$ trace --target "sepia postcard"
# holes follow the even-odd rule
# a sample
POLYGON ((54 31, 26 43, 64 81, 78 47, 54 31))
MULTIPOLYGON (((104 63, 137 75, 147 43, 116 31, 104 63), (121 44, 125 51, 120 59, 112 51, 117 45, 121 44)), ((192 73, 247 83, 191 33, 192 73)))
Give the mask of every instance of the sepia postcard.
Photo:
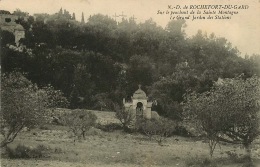
POLYGON ((49 167, 134 167, 197 167, 202 166, 231 167, 260 167, 260 11, 260 0, 83 0, 0 0, 1 111, 0 118, 1 128, 1 167, 29 166, 49 167))

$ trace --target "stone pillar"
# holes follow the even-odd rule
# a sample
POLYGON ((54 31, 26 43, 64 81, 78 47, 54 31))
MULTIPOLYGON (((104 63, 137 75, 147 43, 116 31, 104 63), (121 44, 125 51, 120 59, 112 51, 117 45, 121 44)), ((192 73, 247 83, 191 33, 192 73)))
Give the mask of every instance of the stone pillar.
POLYGON ((152 102, 148 102, 147 104, 146 111, 146 117, 147 119, 151 119, 151 112, 152 102))

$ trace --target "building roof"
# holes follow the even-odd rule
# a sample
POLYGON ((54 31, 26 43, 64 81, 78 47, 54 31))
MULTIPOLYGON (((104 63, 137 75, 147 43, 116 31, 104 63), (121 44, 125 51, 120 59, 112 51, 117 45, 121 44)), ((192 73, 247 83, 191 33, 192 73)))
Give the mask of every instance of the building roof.
POLYGON ((0 14, 7 14, 11 15, 12 14, 8 11, 4 10, 0 10, 0 14))
POLYGON ((15 30, 25 31, 24 30, 24 29, 22 25, 18 24, 15 26, 15 30))
POLYGON ((133 93, 133 98, 136 99, 147 99, 146 93, 139 87, 139 89, 135 91, 134 95, 133 93))

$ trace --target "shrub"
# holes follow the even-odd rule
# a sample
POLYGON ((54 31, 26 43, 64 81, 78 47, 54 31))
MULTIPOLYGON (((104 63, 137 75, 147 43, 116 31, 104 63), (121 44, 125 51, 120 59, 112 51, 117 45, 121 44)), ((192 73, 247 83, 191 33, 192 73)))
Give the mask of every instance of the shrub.
POLYGON ((136 125, 137 129, 147 136, 148 136, 150 140, 154 139, 159 143, 157 144, 162 145, 163 140, 164 140, 171 135, 175 129, 176 124, 171 120, 165 118, 161 118, 159 119, 141 119, 137 121, 136 125))
POLYGON ((229 159, 230 159, 235 162, 237 161, 239 157, 237 153, 234 151, 226 151, 227 156, 228 154, 229 159))
POLYGON ((229 159, 233 162, 238 163, 244 163, 244 165, 250 165, 252 161, 251 162, 251 157, 247 155, 242 155, 242 156, 237 154, 236 152, 232 150, 233 151, 226 151, 226 155, 227 154, 229 159))
POLYGON ((25 159, 30 158, 40 158, 47 157, 48 153, 49 152, 45 152, 49 149, 47 147, 43 145, 39 145, 35 148, 34 148, 19 144, 16 148, 13 149, 9 147, 6 148, 6 151, 9 158, 21 158, 25 159))
POLYGON ((189 137, 192 136, 190 132, 183 126, 176 126, 174 131, 173 134, 176 135, 185 137, 189 137))
POLYGON ((101 124, 97 124, 96 127, 97 128, 103 131, 108 132, 112 132, 116 130, 121 130, 122 128, 122 126, 120 124, 116 123, 110 123, 108 124, 103 125, 101 124))
POLYGON ((127 131, 131 130, 130 129, 130 127, 133 122, 135 118, 134 114, 133 113, 132 111, 131 113, 131 109, 126 109, 125 107, 121 107, 118 105, 114 105, 114 109, 116 113, 116 118, 120 120, 118 121, 120 121, 122 125, 124 130, 127 131))
MULTIPOLYGON (((241 166, 244 167, 256 167, 252 162, 251 160, 249 161, 243 162, 245 163, 241 166)), ((251 159, 251 158, 247 156, 247 157, 251 159)))

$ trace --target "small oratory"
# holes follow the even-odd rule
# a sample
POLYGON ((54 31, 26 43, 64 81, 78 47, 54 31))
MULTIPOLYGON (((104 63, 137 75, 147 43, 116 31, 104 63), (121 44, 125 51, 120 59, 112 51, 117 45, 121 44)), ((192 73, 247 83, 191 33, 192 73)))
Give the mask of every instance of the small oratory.
POLYGON ((147 97, 145 92, 141 89, 141 85, 139 85, 139 89, 135 91, 132 97, 131 96, 131 101, 127 101, 126 103, 125 99, 123 99, 123 103, 126 110, 127 111, 132 112, 132 114, 137 118, 135 119, 142 118, 151 119, 152 115, 151 109, 152 105, 152 102, 148 102, 148 97, 147 97))

